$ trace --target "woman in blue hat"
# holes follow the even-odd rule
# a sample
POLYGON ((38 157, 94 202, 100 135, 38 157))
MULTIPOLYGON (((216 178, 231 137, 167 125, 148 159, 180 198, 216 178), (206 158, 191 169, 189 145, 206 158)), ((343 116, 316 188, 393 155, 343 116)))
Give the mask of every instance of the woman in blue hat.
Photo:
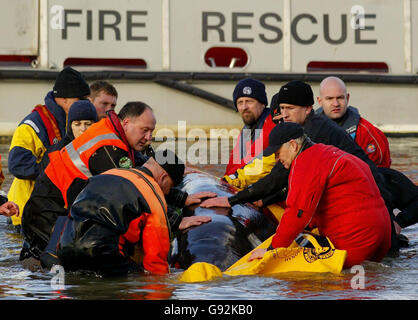
POLYGON ((98 121, 98 118, 96 110, 93 104, 88 100, 80 100, 73 103, 70 108, 68 115, 67 125, 66 130, 66 134, 64 138, 56 144, 48 148, 41 162, 40 168, 42 173, 47 166, 49 162, 48 154, 54 151, 61 149, 73 140, 79 136, 90 126, 94 123, 98 121))

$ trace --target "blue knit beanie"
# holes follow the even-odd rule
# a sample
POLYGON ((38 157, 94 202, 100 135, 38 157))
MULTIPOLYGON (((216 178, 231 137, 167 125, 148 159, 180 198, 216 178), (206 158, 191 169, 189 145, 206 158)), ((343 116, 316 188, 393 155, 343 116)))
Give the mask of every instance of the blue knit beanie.
POLYGON ((236 103, 238 98, 243 97, 248 97, 253 98, 257 100, 266 106, 268 105, 268 101, 265 89, 265 85, 261 82, 252 78, 244 79, 239 81, 234 90, 233 95, 233 100, 236 109, 237 107, 236 103))
POLYGON ((88 100, 80 100, 75 102, 71 105, 68 115, 68 123, 70 126, 72 122, 78 120, 91 120, 97 123, 98 119, 96 109, 92 103, 88 100))

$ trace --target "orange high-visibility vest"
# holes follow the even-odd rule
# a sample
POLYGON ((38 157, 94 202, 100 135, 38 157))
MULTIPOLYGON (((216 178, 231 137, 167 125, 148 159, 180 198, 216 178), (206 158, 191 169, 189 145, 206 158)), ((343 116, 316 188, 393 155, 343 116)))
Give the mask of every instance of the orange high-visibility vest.
POLYGON ((66 206, 68 207, 67 194, 68 189, 76 178, 86 180, 92 176, 89 167, 89 159, 98 149, 104 146, 114 146, 127 151, 129 147, 125 145, 119 137, 109 119, 106 118, 92 125, 81 135, 59 151, 54 151, 49 154, 50 162, 44 172, 61 192, 66 206))
POLYGON ((135 169, 122 169, 118 168, 109 170, 103 173, 122 177, 132 182, 144 198, 150 208, 150 213, 142 213, 142 215, 131 221, 128 229, 126 233, 120 236, 119 245, 119 249, 122 255, 124 255, 121 249, 122 245, 127 241, 131 243, 138 243, 142 238, 142 247, 144 254, 142 263, 145 269, 150 272, 157 274, 165 274, 169 272, 168 260, 168 256, 170 248, 170 229, 167 214, 167 206, 164 195, 160 187, 154 179, 142 171, 135 169))

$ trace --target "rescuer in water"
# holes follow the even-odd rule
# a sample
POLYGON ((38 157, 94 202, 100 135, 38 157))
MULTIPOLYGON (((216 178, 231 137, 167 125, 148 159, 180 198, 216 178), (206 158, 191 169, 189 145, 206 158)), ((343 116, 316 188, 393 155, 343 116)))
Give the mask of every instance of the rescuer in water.
POLYGON ((119 168, 110 170, 90 178, 86 186, 77 198, 72 207, 60 239, 57 252, 60 264, 68 271, 83 270, 90 270, 109 275, 126 273, 130 271, 145 271, 156 274, 165 274, 169 272, 168 257, 170 246, 170 226, 167 215, 167 205, 165 198, 173 187, 182 181, 185 166, 172 151, 166 150, 155 152, 155 158, 151 158, 141 167, 127 169, 119 168))
MULTIPOLYGON (((68 214, 67 208, 64 206, 61 193, 54 189, 52 185, 42 178, 41 173, 41 178, 37 179, 33 190, 29 199, 26 204, 22 213, 22 232, 24 236, 23 252, 30 249, 34 252, 41 250, 45 247, 49 239, 49 235, 54 224, 58 216, 64 216, 68 214)), ((60 150, 76 138, 78 138, 89 127, 98 120, 96 110, 93 104, 88 100, 81 100, 73 103, 68 113, 67 130, 67 134, 56 144, 48 148, 40 164, 40 169, 42 173, 49 164, 49 153, 60 150)), ((38 257, 39 253, 33 255, 38 257)))
MULTIPOLYGON (((66 135, 66 118, 69 110, 73 102, 84 99, 91 93, 88 85, 81 74, 70 67, 66 67, 57 76, 53 89, 46 96, 44 105, 39 104, 24 118, 16 129, 13 135, 10 147, 8 161, 8 168, 11 174, 15 177, 9 190, 8 196, 9 200, 15 202, 19 207, 22 212, 33 190, 36 178, 41 174, 40 163, 47 149, 60 141, 66 135)), ((21 217, 13 216, 12 222, 16 229, 20 232, 21 222, 21 217)))

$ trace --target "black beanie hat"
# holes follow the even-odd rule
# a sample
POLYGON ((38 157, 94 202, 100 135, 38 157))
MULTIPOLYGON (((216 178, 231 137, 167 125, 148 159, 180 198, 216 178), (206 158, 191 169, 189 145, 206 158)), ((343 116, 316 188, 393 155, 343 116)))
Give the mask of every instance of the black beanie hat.
POLYGON ((304 82, 298 80, 294 80, 289 82, 281 87, 279 92, 275 94, 272 98, 270 107, 272 115, 273 115, 276 109, 279 108, 280 104, 283 103, 300 106, 312 106, 314 103, 314 98, 312 89, 310 85, 304 82))
POLYGON ((253 98, 257 100, 266 106, 268 105, 268 101, 265 89, 265 85, 261 82, 255 79, 250 78, 239 81, 234 90, 233 95, 233 99, 236 110, 237 108, 236 102, 238 98, 243 97, 248 97, 253 98))
POLYGON ((90 94, 90 90, 89 86, 81 74, 81 73, 75 70, 70 67, 66 67, 59 73, 56 79, 53 89, 53 93, 54 97, 69 98, 79 98, 88 96, 90 94))
POLYGON ((175 153, 168 149, 163 150, 157 150, 155 153, 154 158, 159 164, 167 173, 173 181, 175 186, 179 184, 183 179, 184 172, 185 168, 183 161, 179 159, 175 153))

